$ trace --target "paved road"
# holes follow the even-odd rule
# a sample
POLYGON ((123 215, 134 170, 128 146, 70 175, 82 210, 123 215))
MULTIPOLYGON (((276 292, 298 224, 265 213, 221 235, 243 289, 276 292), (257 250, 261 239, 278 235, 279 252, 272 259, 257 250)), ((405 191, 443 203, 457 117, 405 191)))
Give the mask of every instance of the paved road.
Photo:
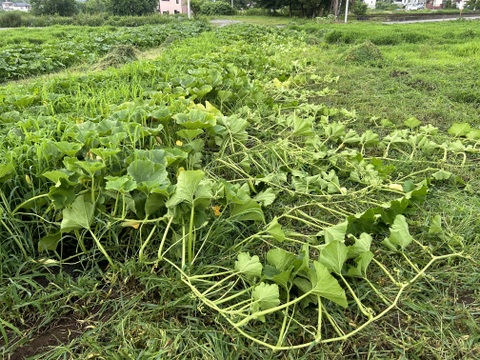
POLYGON ((468 20, 476 20, 480 19, 480 16, 474 16, 472 17, 457 17, 445 18, 431 19, 419 20, 399 21, 395 21, 381 22, 384 24, 407 24, 416 23, 433 22, 448 21, 452 21, 461 19, 468 20))

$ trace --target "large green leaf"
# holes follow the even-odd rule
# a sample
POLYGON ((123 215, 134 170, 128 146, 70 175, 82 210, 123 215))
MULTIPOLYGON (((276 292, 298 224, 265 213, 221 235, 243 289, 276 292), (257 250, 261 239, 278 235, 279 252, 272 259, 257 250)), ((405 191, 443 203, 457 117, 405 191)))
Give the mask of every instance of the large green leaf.
POLYGON ((126 193, 136 189, 136 183, 129 176, 125 175, 120 177, 107 176, 104 178, 108 181, 107 182, 104 189, 117 191, 119 192, 126 193))
POLYGON ((61 232, 57 232, 57 233, 47 235, 40 239, 38 243, 38 250, 39 252, 46 251, 52 251, 56 250, 57 246, 60 241, 62 236, 61 232))
POLYGON ((339 284, 337 280, 331 275, 329 270, 323 265, 317 261, 313 262, 314 267, 310 274, 310 281, 312 285, 312 292, 315 294, 330 300, 345 308, 348 306, 345 292, 339 284))
POLYGON ((174 118, 176 123, 188 129, 196 129, 213 128, 216 124, 216 116, 213 114, 205 110, 196 108, 190 110, 190 112, 186 114, 184 113, 175 115, 174 118))
POLYGON ((268 251, 267 256, 267 262, 278 270, 282 271, 291 266, 296 256, 294 254, 287 251, 279 248, 275 248, 268 251))
POLYGON ((361 254, 370 250, 371 245, 372 241, 372 237, 370 234, 366 233, 362 233, 359 238, 355 238, 355 243, 352 245, 348 247, 348 258, 355 258, 361 254))
POLYGON ((67 141, 63 141, 59 142, 54 142, 53 144, 59 151, 68 156, 75 156, 75 155, 82 147, 82 145, 78 143, 66 142, 67 141))
POLYGON ((0 164, 0 182, 3 182, 9 179, 14 173, 15 172, 14 167, 11 163, 6 163, 8 164, 0 164))
POLYGON ((69 178, 75 173, 65 169, 61 169, 59 170, 55 170, 46 172, 41 175, 43 176, 55 183, 55 187, 59 187, 63 185, 62 184, 75 185, 77 184, 73 181, 69 178))
POLYGON ((69 232, 73 230, 77 230, 82 228, 89 229, 91 225, 93 218, 95 206, 86 200, 85 195, 79 195, 75 200, 70 207, 63 210, 63 219, 61 223, 61 232, 69 232))
POLYGON ((467 123, 455 123, 449 128, 448 133, 456 137, 465 136, 471 131, 471 128, 469 124, 467 123))
POLYGON ((213 196, 212 192, 213 184, 209 181, 204 179, 205 173, 200 170, 181 170, 178 176, 175 191, 171 198, 166 203, 167 208, 173 208, 182 203, 186 203, 192 206, 198 205, 203 202, 202 200, 210 200, 213 196))
POLYGON ((250 220, 264 222, 264 215, 260 205, 252 199, 247 199, 244 203, 240 204, 233 204, 231 212, 231 217, 238 221, 245 221, 250 220))
POLYGON ((255 311, 262 310, 266 310, 272 308, 280 304, 279 295, 279 290, 278 285, 274 284, 267 284, 262 282, 255 287, 252 293, 252 297, 254 301, 253 306, 254 304, 253 310, 255 311))
POLYGON ((167 179, 168 174, 163 164, 156 163, 150 160, 136 160, 129 165, 127 169, 128 174, 134 179, 137 184, 137 187, 145 192, 150 192, 156 188, 160 188, 164 187, 169 184, 168 177, 167 179))
POLYGON ((344 241, 347 231, 348 223, 349 222, 345 221, 344 222, 334 225, 325 229, 317 234, 317 236, 324 236, 325 242, 327 244, 334 241, 344 241))
POLYGON ((327 267, 329 271, 332 271, 338 274, 341 274, 343 266, 346 260, 349 249, 343 242, 339 241, 332 241, 324 247, 321 251, 319 258, 319 262, 323 265, 327 267))

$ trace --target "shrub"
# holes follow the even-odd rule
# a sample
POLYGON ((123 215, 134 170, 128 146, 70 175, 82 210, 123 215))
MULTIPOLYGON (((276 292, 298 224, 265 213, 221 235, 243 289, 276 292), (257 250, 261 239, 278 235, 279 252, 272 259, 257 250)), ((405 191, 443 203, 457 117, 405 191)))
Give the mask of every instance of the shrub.
POLYGON ((262 8, 250 8, 242 11, 242 15, 251 16, 267 16, 271 15, 273 16, 272 12, 266 9, 262 8))
POLYGON ((337 30, 333 30, 328 32, 325 34, 325 41, 330 44, 338 43, 342 43, 347 44, 354 43, 356 39, 354 34, 350 32, 345 32, 337 30))
POLYGON ((315 20, 316 23, 324 24, 328 23, 332 23, 336 22, 336 16, 332 14, 328 14, 327 16, 323 17, 316 17, 315 20))
POLYGON ((356 1, 354 5, 352 10, 353 14, 358 16, 365 15, 367 12, 368 7, 366 3, 360 1, 356 1))
POLYGON ((0 14, 0 27, 18 27, 22 26, 22 13, 18 11, 14 11, 10 12, 5 12, 0 14))
POLYGON ((201 4, 199 14, 210 16, 221 15, 233 15, 235 14, 235 10, 229 4, 221 2, 205 2, 201 4))

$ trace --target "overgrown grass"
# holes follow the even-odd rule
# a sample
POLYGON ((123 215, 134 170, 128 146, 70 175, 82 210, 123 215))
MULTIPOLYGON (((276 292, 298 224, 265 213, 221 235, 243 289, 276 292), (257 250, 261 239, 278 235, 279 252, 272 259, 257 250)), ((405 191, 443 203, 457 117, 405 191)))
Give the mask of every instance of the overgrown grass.
MULTIPOLYGON (((90 73, 56 75, 4 86, 1 108, 2 199, 0 203, 0 324, 3 356, 35 355, 42 359, 104 357, 110 358, 287 359, 404 358, 450 359, 479 357, 480 276, 478 272, 479 245, 478 138, 447 134, 453 123, 468 123, 472 129, 479 129, 477 61, 478 35, 473 24, 462 23, 392 27, 376 25, 325 26, 307 25, 284 30, 240 25, 186 39, 162 51, 157 59, 135 61, 120 68, 90 73), (237 321, 210 307, 205 297, 217 302, 214 281, 221 282, 224 275, 207 276, 220 270, 232 271, 239 252, 249 252, 263 260, 270 248, 281 248, 296 254, 302 251, 299 243, 309 247, 312 260, 316 258, 325 237, 317 234, 344 219, 406 194, 399 186, 427 178, 430 183, 425 203, 412 200, 405 214, 412 235, 418 243, 404 249, 409 260, 379 244, 390 232, 382 222, 372 234, 376 260, 386 265, 395 278, 407 281, 429 261, 428 252, 441 256, 464 251, 461 255, 434 262, 425 274, 406 288, 390 312, 349 339, 285 351, 273 351, 240 335, 227 320, 237 321), (185 226, 180 223, 146 219, 137 206, 125 205, 128 217, 121 214, 123 199, 106 186, 106 176, 132 176, 124 169, 145 155, 140 150, 167 151, 187 152, 186 160, 170 158, 167 176, 173 187, 183 171, 203 171, 209 182, 220 183, 237 196, 231 203, 220 195, 199 213, 192 213, 207 224, 195 224, 194 264, 187 266, 185 226), (39 251, 39 243, 52 248, 50 236, 61 227, 71 205, 68 194, 72 186, 85 205, 91 196, 98 196, 91 228, 112 261, 108 262, 101 248, 85 227, 65 232, 55 251, 39 251), (190 144, 174 115, 187 113, 194 104, 213 105, 228 118, 218 117, 220 128, 204 127, 205 133, 190 144), (370 141, 346 142, 340 126, 363 135, 370 129, 370 141), (77 160, 84 166, 105 161, 108 167, 90 175, 74 165, 77 160), (262 233, 266 225, 272 225, 276 216, 290 243, 277 232, 262 233), (56 184, 42 174, 64 168, 66 176, 56 184), (386 135, 403 130, 406 142, 387 144, 386 135), (95 141, 117 153, 97 155, 95 141), (434 145, 417 141, 423 130, 434 145), (247 197, 261 205, 240 206, 247 197), (336 175, 342 188, 338 188, 327 173, 336 175), (205 276, 203 283, 194 283, 197 275, 205 276), (194 296, 191 285, 204 292, 194 296), (68 147, 69 156, 58 153, 68 147), (383 58, 370 59, 379 51, 383 58), (81 133, 91 127, 97 132, 81 133), (319 178, 329 185, 318 185, 319 178), (258 220, 261 213, 267 224, 258 220)), ((317 315, 312 302, 290 323, 285 346, 309 342, 317 315)), ((349 306, 345 311, 326 299, 322 300, 337 325, 353 331, 366 320, 348 295, 349 306)), ((259 340, 276 339, 275 328, 283 323, 280 313, 240 328, 259 340)), ((366 275, 386 299, 394 299, 399 288, 373 263, 366 275)), ((386 307, 362 279, 351 279, 354 293, 363 294, 360 301, 378 313, 386 307)), ((227 292, 248 289, 250 278, 243 276, 232 286, 220 287, 227 292)), ((163 215, 162 197, 154 197, 160 204, 149 219, 163 215)), ((132 200, 141 205, 141 190, 134 190, 132 200)), ((182 215, 186 202, 173 213, 172 218, 182 215)), ((325 340, 336 330, 322 328, 325 340)))

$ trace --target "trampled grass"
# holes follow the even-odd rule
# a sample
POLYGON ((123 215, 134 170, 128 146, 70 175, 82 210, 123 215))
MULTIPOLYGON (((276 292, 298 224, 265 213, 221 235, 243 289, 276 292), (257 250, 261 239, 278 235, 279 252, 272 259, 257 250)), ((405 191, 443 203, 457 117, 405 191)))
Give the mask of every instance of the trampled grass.
POLYGON ((412 358, 439 359, 478 358, 480 302, 479 243, 478 96, 478 35, 474 23, 383 26, 376 24, 326 25, 310 24, 283 29, 238 25, 205 33, 194 39, 177 40, 157 54, 121 67, 92 72, 60 74, 2 86, 1 119, 2 124, 0 230, 0 335, 3 357, 145 359, 359 359, 412 358), (372 260, 363 276, 346 277, 366 259, 332 260, 324 249, 329 235, 337 254, 371 236, 372 260), (294 302, 311 292, 321 272, 332 292, 316 288, 320 301, 294 302), (361 48, 367 39, 382 53, 383 61, 369 59, 369 48, 361 48), (289 260, 296 274, 279 264, 279 255, 289 260), (264 316, 260 314, 270 310, 290 300, 293 304, 264 316), (390 307, 390 311, 368 323, 370 308, 377 315, 390 307), (190 184, 195 193, 180 193, 181 184, 190 184), (349 230, 331 227, 349 218, 349 230), (258 318, 235 327, 254 313, 258 318), (317 321, 319 312, 323 317, 322 327, 317 321), (310 270, 299 267, 299 258, 310 270), (347 291, 345 310, 342 291, 347 291), (392 235, 394 227, 403 237, 392 235), (389 248, 382 241, 391 238, 389 248))

